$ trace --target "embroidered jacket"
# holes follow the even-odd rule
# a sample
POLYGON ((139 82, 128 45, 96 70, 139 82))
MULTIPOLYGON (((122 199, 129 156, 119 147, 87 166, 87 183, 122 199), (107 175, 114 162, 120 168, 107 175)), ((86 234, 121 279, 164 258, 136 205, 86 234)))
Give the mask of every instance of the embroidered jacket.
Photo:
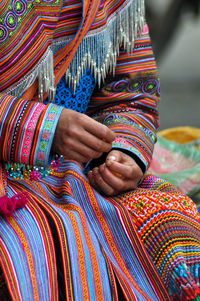
POLYGON ((144 23, 144 7, 143 0, 118 0, 84 1, 82 5, 79 1, 68 0, 63 1, 57 0, 21 0, 15 1, 7 0, 0 3, 0 13, 1 17, 0 30, 0 116, 1 123, 0 132, 0 161, 20 163, 33 166, 48 166, 50 159, 50 152, 55 129, 63 107, 54 105, 55 87, 65 72, 67 84, 75 91, 84 70, 90 69, 96 81, 97 86, 90 100, 87 113, 94 118, 110 127, 117 135, 112 148, 122 149, 134 157, 145 173, 150 162, 155 141, 158 122, 157 103, 159 99, 159 84, 156 66, 153 55, 147 27, 144 23), (42 103, 48 95, 52 102, 46 105, 42 103))

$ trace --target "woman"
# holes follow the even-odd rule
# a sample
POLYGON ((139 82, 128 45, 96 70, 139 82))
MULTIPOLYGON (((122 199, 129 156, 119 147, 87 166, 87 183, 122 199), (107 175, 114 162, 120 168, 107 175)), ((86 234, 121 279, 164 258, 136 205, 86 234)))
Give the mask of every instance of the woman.
POLYGON ((0 145, 1 149, 0 250, 0 299, 5 300, 115 300, 198 300, 200 293, 199 285, 200 235, 199 215, 192 201, 162 180, 145 174, 150 163, 158 125, 157 103, 159 98, 159 81, 146 25, 144 25, 144 5, 142 0, 121 1, 105 0, 101 1, 45 0, 7 0, 0 4, 1 23, 0 28, 1 56, 1 126, 0 145))

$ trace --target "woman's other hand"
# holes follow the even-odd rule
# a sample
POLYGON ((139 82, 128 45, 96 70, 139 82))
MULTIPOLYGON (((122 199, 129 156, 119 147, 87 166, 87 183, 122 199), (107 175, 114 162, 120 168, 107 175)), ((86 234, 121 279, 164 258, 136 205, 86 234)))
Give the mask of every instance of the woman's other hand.
POLYGON ((118 150, 114 150, 109 153, 107 157, 106 162, 98 167, 96 167, 88 173, 88 178, 91 185, 101 192, 109 196, 124 192, 130 190, 135 189, 143 175, 143 173, 141 169, 135 161, 135 160, 128 155, 118 150))
POLYGON ((112 144, 115 138, 114 134, 107 126, 103 125, 96 121, 86 115, 68 109, 64 109, 59 119, 52 147, 54 152, 64 155, 64 157, 70 160, 74 160, 80 162, 87 162, 91 159, 98 158, 105 152, 109 152, 111 150, 112 144))

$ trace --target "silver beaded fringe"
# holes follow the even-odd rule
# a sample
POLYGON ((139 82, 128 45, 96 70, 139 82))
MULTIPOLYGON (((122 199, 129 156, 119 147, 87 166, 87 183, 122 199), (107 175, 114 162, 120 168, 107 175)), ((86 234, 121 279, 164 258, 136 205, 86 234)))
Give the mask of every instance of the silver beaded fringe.
POLYGON ((55 95, 56 90, 54 86, 54 77, 53 56, 53 51, 50 49, 48 49, 44 56, 38 64, 31 73, 22 78, 19 83, 4 92, 13 96, 20 97, 35 81, 38 77, 39 87, 39 100, 42 101, 44 93, 48 92, 48 94, 52 102, 53 102, 55 95))
POLYGON ((95 79, 99 86, 105 78, 107 73, 110 71, 114 74, 115 70, 117 57, 119 53, 120 45, 124 45, 124 48, 130 53, 134 48, 134 43, 138 33, 141 34, 141 31, 144 25, 144 0, 134 0, 118 11, 115 14, 107 23, 106 27, 101 29, 98 33, 94 31, 90 31, 86 37, 84 38, 77 51, 66 73, 66 81, 72 88, 74 92, 86 68, 89 68, 93 73, 95 79))
MULTIPOLYGON (((145 15, 144 0, 132 0, 123 7, 122 7, 113 15, 107 21, 106 26, 99 29, 98 32, 90 30, 81 43, 69 67, 66 72, 66 81, 73 90, 74 93, 86 68, 90 68, 99 87, 104 80, 108 72, 115 73, 116 62, 120 47, 122 44, 128 52, 132 52, 137 35, 140 34, 144 24, 145 15)), ((45 54, 45 55, 31 73, 22 79, 16 86, 9 89, 5 92, 14 96, 21 96, 34 82, 38 77, 39 85, 39 100, 43 101, 43 96, 47 91, 50 101, 53 102, 55 97, 56 89, 54 86, 53 52, 57 49, 56 42, 45 54)))

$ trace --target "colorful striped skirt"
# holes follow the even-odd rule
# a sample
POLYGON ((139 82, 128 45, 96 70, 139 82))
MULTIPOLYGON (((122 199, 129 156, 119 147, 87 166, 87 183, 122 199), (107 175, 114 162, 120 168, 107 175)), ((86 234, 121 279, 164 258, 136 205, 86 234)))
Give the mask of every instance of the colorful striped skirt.
POLYGON ((8 178, 8 196, 23 191, 28 192, 29 200, 25 207, 16 211, 12 216, 0 216, 0 300, 76 300, 168 300, 200 300, 200 217, 194 203, 187 197, 179 192, 169 184, 158 178, 150 175, 146 175, 141 185, 135 190, 113 197, 106 197, 101 195, 91 187, 81 167, 73 162, 65 161, 57 171, 40 181, 18 180, 8 178))

